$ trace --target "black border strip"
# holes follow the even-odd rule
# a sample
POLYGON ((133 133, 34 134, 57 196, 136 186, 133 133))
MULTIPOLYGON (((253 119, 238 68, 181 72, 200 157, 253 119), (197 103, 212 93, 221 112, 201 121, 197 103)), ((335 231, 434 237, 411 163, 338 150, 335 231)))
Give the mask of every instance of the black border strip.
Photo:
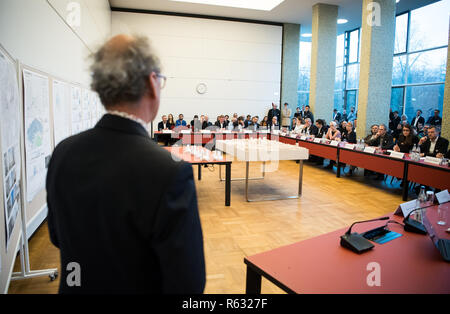
POLYGON ((198 18, 229 21, 248 23, 261 24, 283 27, 284 23, 278 22, 274 22, 258 20, 247 19, 218 16, 197 14, 176 12, 164 11, 153 10, 137 9, 126 8, 114 7, 110 7, 111 11, 114 12, 138 13, 147 14, 152 14, 174 16, 183 17, 198 18))

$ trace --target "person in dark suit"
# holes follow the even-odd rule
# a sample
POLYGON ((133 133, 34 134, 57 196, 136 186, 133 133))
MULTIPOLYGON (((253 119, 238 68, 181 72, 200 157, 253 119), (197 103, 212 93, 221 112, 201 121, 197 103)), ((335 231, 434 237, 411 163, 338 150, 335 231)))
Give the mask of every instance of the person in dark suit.
POLYGON ((423 125, 425 124, 425 119, 421 116, 422 114, 422 112, 419 108, 419 110, 417 110, 416 116, 412 119, 411 124, 411 126, 416 128, 416 129, 420 131, 419 126, 420 125, 424 126, 423 125))
POLYGON ((366 143, 368 146, 372 146, 381 147, 382 150, 389 150, 393 148, 394 144, 393 137, 389 134, 387 133, 387 129, 385 124, 380 124, 378 128, 378 131, 374 138, 370 140, 366 143))
POLYGON ((419 143, 421 152, 421 156, 426 156, 437 157, 438 154, 443 155, 447 152, 449 144, 448 140, 439 136, 439 131, 436 126, 431 126, 428 130, 427 136, 420 139, 419 143))
POLYGON ((166 115, 163 115, 162 117, 162 121, 158 123, 158 131, 166 130, 170 130, 170 126, 168 122, 168 119, 166 115))
POLYGON ((112 38, 95 53, 92 68, 92 89, 97 92, 108 113, 91 129, 66 139, 56 147, 49 165, 47 179, 48 227, 52 243, 60 249, 61 267, 60 293, 103 294, 174 293, 181 294, 202 293, 205 286, 205 267, 202 230, 199 217, 194 179, 191 164, 174 160, 170 154, 151 140, 144 126, 156 117, 160 101, 160 90, 164 85, 157 57, 152 54, 152 50, 146 38, 119 35, 112 38))
POLYGON ((341 120, 341 113, 337 111, 339 110, 335 109, 333 111, 333 120, 339 123, 341 120))
POLYGON ((355 131, 353 127, 353 123, 351 122, 347 122, 345 126, 346 130, 342 133, 341 140, 351 144, 355 144, 357 143, 357 139, 355 131))
POLYGON ((204 130, 212 126, 212 124, 213 123, 209 122, 209 117, 210 116, 206 115, 205 114, 204 119, 202 123, 202 129, 204 130))
POLYGON ((321 138, 325 136, 327 132, 328 129, 327 129, 325 121, 322 119, 317 119, 315 124, 317 128, 317 132, 316 137, 321 138))
POLYGON ((399 123, 400 125, 401 119, 398 114, 398 111, 394 111, 394 112, 391 111, 389 115, 389 128, 393 134, 393 135, 395 138, 398 134, 399 132, 398 127, 399 123))
POLYGON ((442 123, 442 118, 438 115, 440 114, 440 110, 436 109, 434 112, 434 115, 430 117, 427 121, 427 125, 428 124, 432 126, 440 126, 442 123))
POLYGON ((311 121, 311 123, 314 123, 315 119, 314 121, 314 116, 312 112, 310 111, 310 107, 311 106, 307 105, 306 104, 305 109, 303 113, 303 117, 305 121, 308 117, 311 121))
POLYGON ((247 115, 245 120, 244 123, 245 128, 246 128, 252 123, 252 119, 251 115, 247 115))
POLYGON ((258 116, 254 116, 251 121, 252 122, 248 125, 247 129, 248 128, 249 130, 256 131, 258 130, 260 126, 258 122, 259 118, 258 116))
POLYGON ((276 104, 274 103, 272 103, 272 109, 269 110, 268 115, 268 120, 269 124, 272 124, 273 118, 274 117, 278 118, 277 119, 277 123, 280 123, 281 119, 281 111, 278 109, 276 104))
POLYGON ((298 118, 303 118, 303 111, 300 111, 300 107, 298 107, 297 106, 296 111, 294 114, 294 118, 300 119, 298 118))
POLYGON ((280 129, 279 121, 278 121, 276 116, 273 116, 271 121, 269 125, 270 132, 271 131, 281 130, 280 129))
POLYGON ((219 118, 219 121, 216 121, 215 126, 219 128, 220 129, 226 129, 228 126, 228 124, 223 115, 222 114, 219 118))
POLYGON ((315 137, 317 135, 318 131, 317 127, 313 124, 310 118, 306 118, 305 121, 305 126, 301 132, 307 135, 311 135, 315 137))

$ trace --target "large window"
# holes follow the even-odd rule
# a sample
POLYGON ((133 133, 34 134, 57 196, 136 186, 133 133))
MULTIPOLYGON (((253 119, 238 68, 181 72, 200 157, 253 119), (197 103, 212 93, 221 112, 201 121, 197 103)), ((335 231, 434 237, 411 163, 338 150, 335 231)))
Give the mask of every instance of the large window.
POLYGON ((439 109, 442 114, 445 78, 446 74, 447 51, 449 28, 449 16, 450 0, 443 0, 400 15, 396 17, 395 50, 394 50, 391 105, 391 109, 407 116, 410 123, 418 108, 422 110, 424 118, 427 119, 432 116, 435 109, 439 109))
POLYGON ((309 104, 310 80, 311 58, 311 42, 304 41, 300 41, 299 62, 299 69, 298 92, 298 106, 305 106, 309 104))
POLYGON ((334 108, 341 112, 345 109, 349 111, 351 107, 357 108, 357 104, 359 83, 360 53, 360 29, 354 29, 356 30, 349 31, 337 37, 336 68, 336 74, 334 96, 334 108))

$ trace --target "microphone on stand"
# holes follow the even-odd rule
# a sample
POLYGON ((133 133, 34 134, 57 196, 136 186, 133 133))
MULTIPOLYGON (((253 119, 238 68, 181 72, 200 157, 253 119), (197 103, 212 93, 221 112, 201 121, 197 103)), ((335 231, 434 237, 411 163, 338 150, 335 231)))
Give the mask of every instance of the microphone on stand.
POLYGON ((356 222, 352 224, 345 234, 340 237, 340 244, 341 246, 350 250, 356 253, 360 254, 369 250, 375 246, 371 242, 358 233, 351 233, 352 227, 356 224, 376 221, 383 220, 387 220, 390 218, 388 217, 379 218, 370 220, 356 222))

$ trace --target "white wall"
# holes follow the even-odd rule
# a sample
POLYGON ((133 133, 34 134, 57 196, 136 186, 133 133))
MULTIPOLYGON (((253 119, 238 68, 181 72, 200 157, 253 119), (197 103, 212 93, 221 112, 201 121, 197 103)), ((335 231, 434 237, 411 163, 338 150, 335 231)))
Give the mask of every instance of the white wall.
POLYGON ((195 18, 136 13, 112 12, 112 35, 123 33, 144 35, 150 38, 154 48, 161 60, 163 68, 162 73, 168 77, 167 85, 163 91, 159 115, 171 113, 177 118, 179 113, 184 113, 185 119, 190 121, 194 114, 208 114, 211 121, 215 121, 218 114, 231 114, 235 112, 241 115, 248 114, 264 116, 270 108, 273 101, 279 102, 281 67, 282 37, 282 27, 278 26, 195 18), (196 92, 196 87, 201 82, 206 83, 208 89, 206 94, 201 95, 196 92))
POLYGON ((111 27, 111 13, 108 0, 80 0, 76 1, 62 0, 0 0, 0 42, 8 52, 23 63, 58 77, 88 86, 90 82, 89 71, 89 54, 110 35, 111 27), (67 15, 71 12, 66 10, 68 2, 79 2, 81 9, 81 26, 71 29, 66 22, 67 15))
MULTIPOLYGON (((0 0, 0 43, 9 53, 13 58, 17 59, 22 63, 64 80, 74 83, 78 83, 88 87, 90 83, 89 67, 90 61, 88 57, 111 33, 111 13, 108 0, 71 0, 80 3, 81 13, 81 25, 76 28, 70 28, 66 21, 68 0, 0 0)), ((4 222, 0 218, 0 256, 1 260, 0 283, 0 293, 6 292, 9 285, 9 280, 16 255, 16 249, 19 238, 18 226, 21 222, 17 220, 14 236, 11 240, 10 248, 6 254, 4 235, 4 222)), ((26 222, 29 234, 46 218, 45 205, 45 191, 41 191, 32 203, 27 203, 26 222)), ((3 191, 2 180, 0 180, 0 191, 3 191)), ((5 215, 2 208, 0 215, 5 215)), ((0 206, 3 207, 3 201, 0 206)))

